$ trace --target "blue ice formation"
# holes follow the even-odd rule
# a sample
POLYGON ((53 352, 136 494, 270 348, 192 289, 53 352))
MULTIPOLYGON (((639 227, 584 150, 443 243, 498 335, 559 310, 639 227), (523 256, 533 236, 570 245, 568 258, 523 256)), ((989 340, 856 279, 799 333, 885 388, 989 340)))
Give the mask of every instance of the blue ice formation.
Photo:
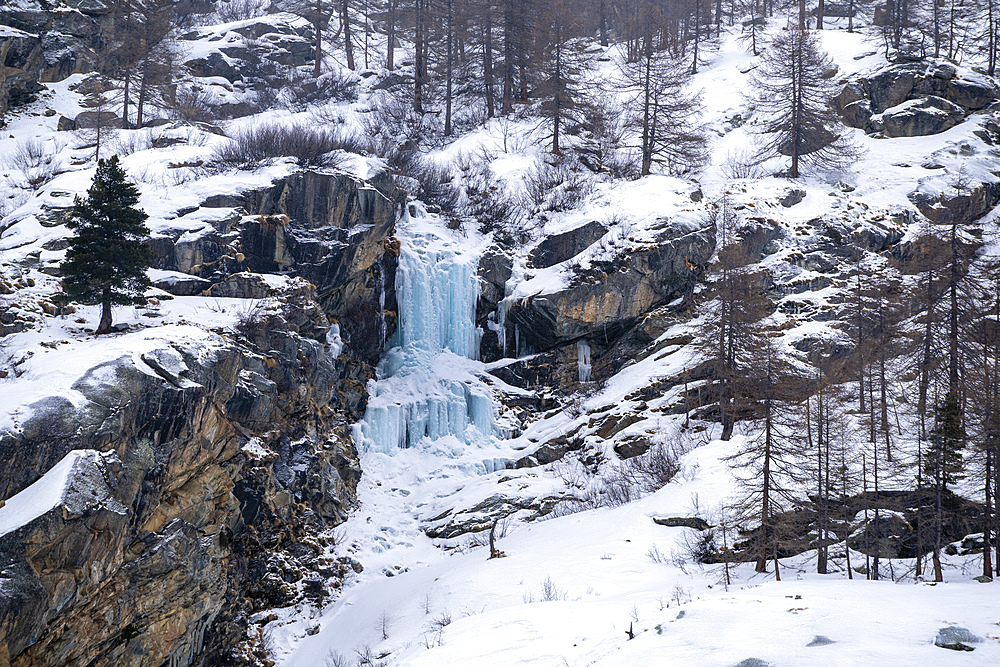
POLYGON ((397 331, 390 342, 392 346, 381 362, 378 371, 379 380, 369 384, 369 402, 364 418, 356 425, 355 438, 364 450, 387 453, 452 436, 464 445, 486 441, 494 431, 494 405, 488 390, 475 375, 479 338, 475 323, 475 310, 479 289, 475 257, 457 252, 431 233, 419 234, 404 239, 396 275, 396 287, 399 315, 397 331))

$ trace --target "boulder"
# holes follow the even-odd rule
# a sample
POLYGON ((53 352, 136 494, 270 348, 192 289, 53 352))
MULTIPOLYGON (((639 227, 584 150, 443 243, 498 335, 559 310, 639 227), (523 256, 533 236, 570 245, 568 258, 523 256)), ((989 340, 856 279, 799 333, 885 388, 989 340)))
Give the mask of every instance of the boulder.
POLYGON ((669 527, 685 527, 700 531, 706 530, 712 527, 705 520, 698 517, 654 517, 653 521, 658 525, 669 527))
POLYGON ((250 299, 263 299, 277 296, 284 293, 283 285, 286 278, 275 276, 270 276, 254 273, 244 272, 229 276, 224 280, 211 286, 207 295, 214 297, 250 299))
POLYGON ((974 647, 970 645, 984 642, 983 638, 973 633, 966 628, 958 626, 948 626, 938 630, 937 634, 934 640, 934 645, 940 647, 952 650, 961 651, 973 651, 974 647))
POLYGON ((842 108, 841 113, 842 119, 845 125, 855 128, 864 130, 868 130, 873 108, 868 100, 860 100, 848 104, 842 108))
POLYGON ((78 130, 93 129, 99 127, 120 127, 121 123, 121 118, 111 111, 87 111, 79 113, 73 123, 74 129, 78 130))
POLYGON ((996 83, 990 78, 956 66, 943 60, 926 59, 913 62, 905 62, 891 65, 871 74, 859 76, 847 83, 833 102, 847 125, 871 132, 881 131, 884 127, 877 115, 888 112, 909 101, 924 100, 924 105, 913 115, 921 117, 916 120, 902 118, 892 122, 892 130, 886 129, 887 137, 920 136, 941 131, 962 120, 968 113, 986 108, 996 100, 1000 92, 996 83), (938 98, 947 102, 947 106, 933 99, 938 98), (952 121, 945 121, 942 117, 951 117, 952 121))
POLYGON ((243 78, 239 71, 230 61, 231 60, 218 51, 214 51, 207 56, 193 59, 184 63, 193 76, 200 77, 221 77, 231 82, 242 81, 243 78))
POLYGON ((780 201, 781 207, 789 208, 803 201, 807 195, 806 191, 797 188, 795 189, 791 189, 780 201))
POLYGON ((628 436, 616 442, 613 449, 619 457, 624 460, 645 454, 651 448, 652 444, 647 438, 640 436, 628 436))
POLYGON ((887 110, 881 116, 884 134, 890 137, 910 137, 937 134, 953 127, 964 119, 965 111, 959 106, 940 97, 929 96, 922 99, 908 101, 887 110))
POLYGON ((823 646, 832 644, 836 643, 835 641, 826 636, 822 635, 817 635, 805 646, 810 647, 823 646))
POLYGON ((195 276, 172 273, 168 275, 162 275, 153 279, 152 283, 154 287, 161 289, 175 296, 191 296, 199 294, 213 285, 210 281, 195 276))

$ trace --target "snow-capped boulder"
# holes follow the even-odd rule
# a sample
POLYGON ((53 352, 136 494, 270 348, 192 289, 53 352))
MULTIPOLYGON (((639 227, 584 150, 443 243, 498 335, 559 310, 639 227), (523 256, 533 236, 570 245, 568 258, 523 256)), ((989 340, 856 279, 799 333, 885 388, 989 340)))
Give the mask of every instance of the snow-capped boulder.
POLYGON ((887 137, 907 137, 922 136, 940 133, 960 123, 966 117, 963 108, 943 98, 935 96, 929 96, 925 98, 906 101, 883 112, 879 121, 872 117, 871 123, 880 122, 887 137))
POLYGON ((983 638, 975 634, 966 628, 958 626, 949 626, 939 629, 934 641, 934 645, 940 647, 958 651, 973 651, 974 647, 969 645, 984 642, 983 638))
POLYGON ((846 125, 872 132, 885 131, 889 137, 920 136, 941 132, 962 121, 968 113, 985 108, 996 100, 1000 91, 995 81, 989 77, 955 66, 947 61, 929 60, 896 64, 867 75, 861 75, 846 84, 834 101, 846 125), (883 124, 881 114, 886 114, 887 122, 883 124), (906 103, 916 101, 916 105, 906 103))

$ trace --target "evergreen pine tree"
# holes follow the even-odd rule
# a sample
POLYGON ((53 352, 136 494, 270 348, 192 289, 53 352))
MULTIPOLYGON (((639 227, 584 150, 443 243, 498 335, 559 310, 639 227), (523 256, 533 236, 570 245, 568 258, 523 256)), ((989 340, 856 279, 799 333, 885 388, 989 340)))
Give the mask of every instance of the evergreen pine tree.
POLYGON ((66 258, 61 267, 63 288, 71 300, 86 304, 101 304, 103 313, 96 334, 109 333, 112 329, 111 306, 131 304, 141 300, 143 293, 150 285, 146 272, 155 257, 145 240, 149 233, 145 223, 147 215, 135 206, 140 198, 138 188, 127 180, 116 155, 108 160, 100 160, 86 199, 76 198, 67 226, 76 232, 69 242, 66 258))
POLYGON ((933 481, 935 485, 945 489, 962 478, 962 452, 966 438, 959 401, 954 392, 948 391, 942 404, 937 410, 936 423, 930 434, 930 442, 924 463, 924 477, 933 481))
POLYGON ((953 391, 948 391, 942 403, 937 410, 935 427, 929 434, 929 445, 924 461, 924 477, 932 482, 935 496, 935 541, 932 556, 935 581, 943 581, 943 575, 940 554, 943 544, 943 526, 944 522, 943 503, 947 488, 962 478, 962 452, 967 438, 963 424, 961 408, 958 397, 953 391))

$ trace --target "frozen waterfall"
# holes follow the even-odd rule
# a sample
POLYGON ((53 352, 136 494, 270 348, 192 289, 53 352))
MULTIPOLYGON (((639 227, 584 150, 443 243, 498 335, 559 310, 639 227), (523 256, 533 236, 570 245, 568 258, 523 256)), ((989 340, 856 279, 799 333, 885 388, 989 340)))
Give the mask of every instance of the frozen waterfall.
POLYGON ((432 442, 440 447, 458 449, 471 444, 487 441, 494 432, 494 406, 489 390, 477 376, 482 367, 477 361, 479 342, 475 322, 475 311, 479 290, 476 254, 429 222, 437 218, 407 214, 400 223, 401 252, 396 277, 396 289, 399 313, 397 330, 391 341, 392 346, 378 367, 378 381, 369 384, 369 402, 364 418, 355 426, 355 438, 363 450, 387 453, 432 442))

